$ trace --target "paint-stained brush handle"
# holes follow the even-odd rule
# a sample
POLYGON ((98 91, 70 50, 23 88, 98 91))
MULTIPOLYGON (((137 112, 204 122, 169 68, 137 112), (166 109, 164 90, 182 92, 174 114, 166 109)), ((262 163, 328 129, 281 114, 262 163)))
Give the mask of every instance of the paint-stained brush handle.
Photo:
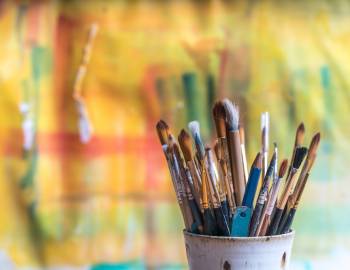
POLYGON ((264 205, 264 204, 257 203, 253 212, 253 215, 251 219, 250 229, 249 236, 255 236, 256 234, 257 229, 259 225, 261 216, 263 211, 264 205))
POLYGON ((268 230, 267 235, 272 236, 272 235, 276 235, 281 218, 284 209, 276 208, 274 215, 268 230))
POLYGON ((293 207, 289 212, 285 223, 283 227, 280 232, 282 234, 286 233, 290 230, 292 223, 293 222, 296 211, 295 207, 294 209, 293 207))

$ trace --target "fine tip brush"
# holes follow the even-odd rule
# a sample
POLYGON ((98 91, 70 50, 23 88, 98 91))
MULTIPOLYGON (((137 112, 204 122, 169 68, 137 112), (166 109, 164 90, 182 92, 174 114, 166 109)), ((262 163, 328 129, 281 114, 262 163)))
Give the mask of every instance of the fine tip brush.
POLYGON ((219 182, 217 176, 217 171, 214 162, 211 149, 208 146, 205 150, 206 154, 206 163, 205 163, 207 171, 207 175, 209 180, 209 196, 212 203, 213 207, 214 214, 216 219, 217 227, 219 235, 227 236, 231 233, 229 232, 228 219, 228 214, 227 203, 225 203, 225 197, 222 197, 219 191, 220 189, 219 182))
POLYGON ((269 128, 270 124, 269 113, 267 112, 265 112, 261 114, 261 141, 263 157, 262 179, 263 180, 267 171, 268 165, 268 159, 269 153, 268 155, 269 149, 269 128))
POLYGON ((239 131, 239 111, 237 106, 233 104, 230 100, 224 98, 223 102, 225 110, 226 121, 226 125, 228 144, 229 153, 231 164, 231 171, 233 183, 235 200, 237 206, 241 206, 245 190, 244 170, 243 165, 241 151, 241 147, 239 131))
POLYGON ((215 124, 217 135, 217 143, 215 146, 215 151, 217 158, 219 164, 221 169, 224 185, 226 190, 227 198, 230 210, 230 216, 233 214, 235 206, 236 206, 233 192, 233 188, 232 177, 230 171, 230 166, 227 141, 226 137, 225 110, 223 102, 219 101, 214 104, 213 109, 213 116, 215 124))
POLYGON ((191 231, 191 227, 193 223, 193 219, 192 215, 185 192, 183 184, 182 179, 180 168, 180 164, 175 151, 175 146, 176 142, 173 135, 169 133, 168 140, 168 145, 167 152, 173 173, 174 179, 173 177, 173 182, 174 188, 176 192, 179 205, 180 205, 180 209, 182 213, 186 229, 186 230, 191 231))
POLYGON ((197 203, 201 210, 202 211, 203 211, 200 194, 201 194, 201 181, 199 173, 194 161, 194 157, 192 149, 192 143, 190 135, 183 129, 182 129, 178 137, 178 141, 182 152, 190 173, 193 180, 194 192, 194 196, 197 203))
POLYGON ((247 184, 248 178, 248 173, 247 160, 246 156, 245 141, 245 134, 244 127, 241 125, 240 124, 239 130, 241 146, 241 152, 243 165, 244 171, 245 184, 247 184))
POLYGON ((297 147, 296 150, 295 157, 292 166, 291 172, 289 176, 286 180, 286 184, 280 198, 279 198, 272 221, 268 230, 268 235, 274 235, 277 233, 280 221, 285 207, 288 199, 293 189, 295 182, 297 172, 307 152, 307 148, 305 147, 297 147))
POLYGON ((284 222, 280 226, 279 230, 281 233, 285 233, 289 231, 295 215, 295 213, 299 204, 300 199, 304 189, 312 167, 316 158, 317 151, 320 141, 320 133, 316 133, 312 139, 309 147, 309 151, 298 179, 298 181, 292 194, 289 198, 288 202, 288 206, 286 214, 286 218, 284 222))

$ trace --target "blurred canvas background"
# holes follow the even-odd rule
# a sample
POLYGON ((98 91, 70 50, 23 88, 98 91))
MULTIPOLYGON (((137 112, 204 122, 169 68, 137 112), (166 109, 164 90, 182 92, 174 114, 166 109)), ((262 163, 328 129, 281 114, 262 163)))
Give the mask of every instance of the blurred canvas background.
POLYGON ((350 125, 348 120, 350 95, 350 3, 346 1, 308 1, 296 3, 292 1, 11 1, 0 1, 0 269, 80 269, 185 269, 186 261, 181 231, 183 227, 166 166, 154 128, 159 117, 169 122, 175 134, 193 118, 200 120, 204 136, 209 143, 212 124, 210 116, 213 101, 221 97, 229 97, 239 104, 246 129, 249 164, 259 148, 260 113, 267 110, 271 115, 271 139, 280 145, 280 157, 290 157, 296 127, 301 120, 305 122, 308 142, 318 129, 322 134, 321 149, 294 225, 297 232, 293 253, 293 269, 328 269, 335 265, 345 270, 346 257, 350 255, 349 180, 348 166, 350 125), (73 98, 73 84, 91 23, 100 25, 81 90, 94 131, 90 141, 84 145, 79 139, 78 118, 73 98), (23 150, 24 129, 34 139, 27 152, 23 150))

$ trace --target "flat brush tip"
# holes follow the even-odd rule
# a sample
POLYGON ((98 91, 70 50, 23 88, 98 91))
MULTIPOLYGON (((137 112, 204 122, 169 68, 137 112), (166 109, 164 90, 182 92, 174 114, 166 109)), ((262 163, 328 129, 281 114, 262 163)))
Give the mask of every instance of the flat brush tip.
POLYGON ((167 123, 163 120, 159 120, 156 125, 156 129, 158 134, 159 139, 162 145, 167 144, 168 140, 169 131, 169 127, 167 123))
POLYGON ((156 125, 156 128, 159 129, 163 129, 168 130, 169 128, 168 124, 163 120, 162 119, 158 121, 156 125))
POLYGON ((226 136, 225 117, 225 109, 223 103, 220 101, 219 101, 215 103, 213 109, 213 115, 216 128, 218 137, 220 137, 221 138, 226 136))
POLYGON ((284 159, 281 164, 280 167, 279 172, 278 174, 279 178, 283 178, 287 170, 288 166, 288 160, 286 159, 284 159))
POLYGON ((225 118, 225 109, 224 105, 222 101, 219 101, 215 102, 215 103, 213 107, 213 114, 214 118, 225 118))
POLYGON ((222 100, 225 110, 225 117, 227 125, 230 130, 238 130, 239 122, 239 113, 238 106, 234 105, 229 99, 226 98, 222 100))
POLYGON ((190 135, 183 129, 182 129, 178 137, 178 139, 180 146, 181 150, 186 161, 188 161, 192 160, 193 157, 191 141, 190 135))

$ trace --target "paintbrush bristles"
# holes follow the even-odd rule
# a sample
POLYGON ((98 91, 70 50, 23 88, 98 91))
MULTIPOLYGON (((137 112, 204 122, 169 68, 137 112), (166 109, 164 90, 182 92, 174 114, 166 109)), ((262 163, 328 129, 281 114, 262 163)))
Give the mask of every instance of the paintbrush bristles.
POLYGON ((185 161, 190 161, 193 159, 192 144, 190 135, 183 129, 182 129, 178 137, 178 141, 182 152, 184 157, 185 161))
POLYGON ((223 103, 219 101, 214 104, 213 111, 213 116, 217 133, 217 137, 220 138, 226 137, 225 117, 225 109, 223 103))
POLYGON ((168 140, 169 132, 169 127, 167 123, 163 120, 161 120, 156 124, 156 128, 159 139, 161 143, 161 145, 163 145, 167 144, 168 140))
POLYGON ((303 122, 301 123, 300 123, 297 129, 296 134, 295 142, 295 146, 299 146, 303 144, 305 133, 305 127, 303 122))
POLYGON ((281 164, 280 167, 278 174, 279 179, 280 178, 283 178, 287 170, 288 166, 288 160, 286 159, 284 159, 281 164))
POLYGON ((313 137, 311 143, 310 142, 309 152, 308 156, 311 156, 316 155, 316 154, 320 140, 320 133, 316 133, 313 137))
POLYGON ((239 124, 239 113, 238 106, 234 105, 229 99, 225 99, 222 101, 225 109, 225 115, 226 123, 228 127, 229 130, 233 130, 234 131, 238 130, 239 124))
POLYGON ((192 121, 188 123, 188 127, 193 138, 197 137, 196 136, 200 137, 200 125, 198 121, 192 121))

